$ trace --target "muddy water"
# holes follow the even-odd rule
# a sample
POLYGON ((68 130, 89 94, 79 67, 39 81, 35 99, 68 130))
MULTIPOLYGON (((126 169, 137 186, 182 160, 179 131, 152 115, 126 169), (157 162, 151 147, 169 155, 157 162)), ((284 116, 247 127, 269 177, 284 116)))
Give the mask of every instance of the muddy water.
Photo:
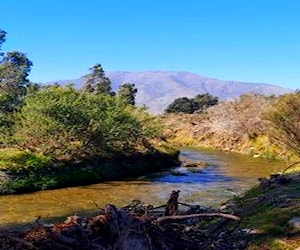
POLYGON ((157 205, 164 204, 172 190, 181 190, 180 197, 180 201, 208 206, 217 206, 223 201, 236 195, 240 194, 256 183, 258 177, 266 176, 273 172, 279 171, 286 166, 284 163, 271 161, 243 156, 236 154, 213 151, 207 151, 192 149, 182 149, 181 154, 181 160, 200 160, 208 163, 209 167, 201 171, 196 169, 190 170, 180 167, 165 171, 124 181, 116 181, 86 186, 68 188, 18 195, 0 196, 0 224, 2 227, 13 226, 24 223, 30 223, 40 216, 46 221, 55 221, 59 217, 76 213, 82 215, 86 215, 95 210, 96 206, 103 207, 105 204, 110 203, 120 206, 128 204, 131 200, 138 199, 150 204, 157 205))

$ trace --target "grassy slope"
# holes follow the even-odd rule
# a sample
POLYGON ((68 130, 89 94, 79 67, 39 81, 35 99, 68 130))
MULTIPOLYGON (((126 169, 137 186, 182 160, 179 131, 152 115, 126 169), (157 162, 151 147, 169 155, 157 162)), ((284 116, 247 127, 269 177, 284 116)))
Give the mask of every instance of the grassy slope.
POLYGON ((247 192, 243 197, 235 199, 236 206, 235 213, 240 215, 243 218, 241 223, 240 228, 247 229, 258 229, 262 233, 250 235, 251 239, 249 249, 259 249, 290 250, 295 249, 300 246, 300 231, 293 229, 288 226, 288 221, 294 217, 300 217, 300 173, 292 175, 294 176, 289 175, 290 182, 283 185, 279 184, 273 185, 270 188, 264 189, 258 186, 254 187, 247 192))

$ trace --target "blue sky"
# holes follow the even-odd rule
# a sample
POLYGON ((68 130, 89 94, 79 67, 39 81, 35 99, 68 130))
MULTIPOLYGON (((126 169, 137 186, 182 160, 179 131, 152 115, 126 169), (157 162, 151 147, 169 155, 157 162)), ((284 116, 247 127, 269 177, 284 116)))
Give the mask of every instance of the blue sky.
POLYGON ((300 1, 296 0, 188 0, 182 1, 168 0, 58 0, 10 0, 1 2, 0 28, 7 32, 7 40, 3 47, 3 51, 18 50, 25 52, 34 64, 30 77, 35 83, 61 79, 74 79, 88 72, 88 68, 97 63, 101 63, 106 71, 179 70, 192 72, 207 76, 225 80, 234 80, 271 83, 291 88, 300 88, 300 1))

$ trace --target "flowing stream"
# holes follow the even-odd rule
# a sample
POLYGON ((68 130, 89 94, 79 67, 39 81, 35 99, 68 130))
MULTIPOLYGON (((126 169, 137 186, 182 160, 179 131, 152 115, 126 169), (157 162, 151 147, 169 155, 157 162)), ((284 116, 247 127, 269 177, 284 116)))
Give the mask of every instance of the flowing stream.
POLYGON ((165 204, 172 190, 181 190, 179 200, 183 202, 205 206, 212 206, 216 207, 228 199, 240 194, 257 182, 257 178, 267 176, 271 173, 280 171, 287 166, 282 162, 249 157, 236 154, 216 151, 200 150, 188 148, 181 150, 181 160, 196 161, 205 161, 210 165, 203 170, 178 167, 161 172, 121 181, 114 181, 86 186, 75 187, 37 192, 29 194, 0 196, 0 226, 4 227, 21 225, 33 223, 40 215, 44 221, 56 221, 60 218, 71 214, 88 215, 96 211, 96 206, 103 207, 109 203, 121 206, 128 204, 133 200, 140 200, 146 203, 157 205, 165 204))

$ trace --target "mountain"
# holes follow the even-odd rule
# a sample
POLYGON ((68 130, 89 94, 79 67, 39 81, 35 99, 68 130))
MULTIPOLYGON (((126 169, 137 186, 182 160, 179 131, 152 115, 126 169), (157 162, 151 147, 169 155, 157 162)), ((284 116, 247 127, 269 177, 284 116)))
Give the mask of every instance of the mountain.
MULTIPOLYGON (((267 95, 278 95, 294 91, 292 90, 269 84, 261 83, 252 83, 233 81, 224 81, 203 76, 188 72, 178 71, 152 71, 136 72, 112 71, 105 74, 111 79, 113 89, 117 90, 119 85, 127 82, 134 83, 138 90, 136 101, 137 105, 146 105, 151 113, 162 113, 167 106, 175 99, 181 97, 193 97, 199 94, 209 93, 210 94, 218 97, 222 100, 232 99, 246 93, 252 92, 267 95)), ((56 82, 60 84, 73 83, 76 88, 83 87, 84 79, 82 76, 81 78, 73 80, 54 81, 49 83, 56 82)))

